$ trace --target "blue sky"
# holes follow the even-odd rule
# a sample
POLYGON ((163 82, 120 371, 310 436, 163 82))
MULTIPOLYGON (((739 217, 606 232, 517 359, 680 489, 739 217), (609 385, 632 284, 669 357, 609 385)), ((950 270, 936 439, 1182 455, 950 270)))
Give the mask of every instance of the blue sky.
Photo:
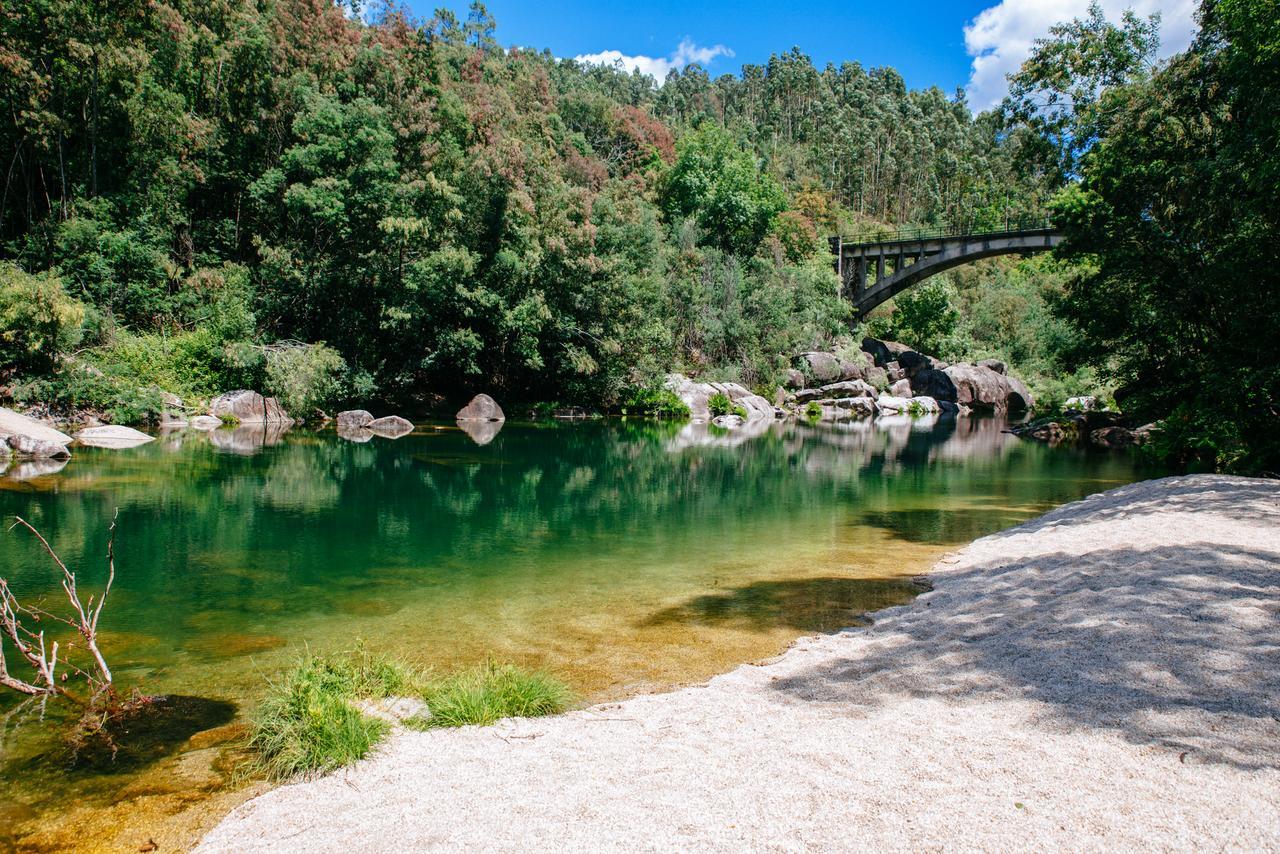
MULTIPOLYGON (((666 69, 697 60, 714 75, 737 71, 743 63, 765 63, 770 54, 798 46, 819 66, 855 59, 865 66, 889 65, 898 69, 912 88, 937 85, 948 92, 967 87, 972 105, 980 109, 998 101, 1004 90, 1003 75, 1016 68, 1035 38, 1044 34, 1052 23, 1083 14, 1089 0, 822 0, 800 3, 777 0, 710 0, 654 0, 641 4, 611 4, 581 0, 488 0, 488 8, 498 22, 497 38, 502 44, 551 49, 557 56, 615 60, 662 77, 666 69)), ((1165 54, 1184 48, 1193 33, 1195 0, 1103 0, 1102 6, 1113 18, 1130 5, 1143 15, 1158 10, 1164 18, 1165 54)), ((416 15, 427 18, 438 4, 427 0, 409 0, 416 15)), ((465 14, 467 2, 446 2, 460 16, 465 14)))

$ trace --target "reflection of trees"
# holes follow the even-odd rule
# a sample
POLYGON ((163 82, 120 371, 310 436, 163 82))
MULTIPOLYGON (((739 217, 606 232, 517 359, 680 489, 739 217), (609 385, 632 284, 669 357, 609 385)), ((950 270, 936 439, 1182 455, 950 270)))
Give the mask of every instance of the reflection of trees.
MULTIPOLYGON (((120 507, 118 562, 122 570, 110 625, 117 630, 136 622, 159 636, 180 637, 190 629, 190 615, 217 611, 253 614, 332 609, 335 596, 395 575, 423 585, 461 571, 479 575, 502 573, 510 555, 592 553, 622 545, 665 553, 709 536, 732 535, 742 518, 769 524, 848 506, 852 521, 884 527, 912 540, 951 541, 990 532, 1021 517, 999 507, 1040 507, 1094 490, 1083 480, 1127 480, 1131 466, 1123 458, 1079 455, 1010 440, 996 421, 943 419, 834 429, 780 424, 733 448, 687 440, 680 425, 624 422, 537 426, 508 425, 490 444, 479 447, 459 430, 360 444, 295 432, 251 456, 223 453, 195 433, 127 451, 84 451, 42 491, 0 491, 0 511, 22 514, 49 534, 60 554, 94 568, 113 508, 120 507)), ((15 583, 30 590, 52 582, 30 544, 0 536, 0 559, 17 568, 15 583)))

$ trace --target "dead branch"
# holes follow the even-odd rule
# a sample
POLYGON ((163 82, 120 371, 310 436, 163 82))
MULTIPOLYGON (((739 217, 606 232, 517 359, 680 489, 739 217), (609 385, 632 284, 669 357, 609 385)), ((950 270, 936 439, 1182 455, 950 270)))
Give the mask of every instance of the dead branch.
POLYGON ((35 527, 20 517, 16 517, 15 527, 20 524, 33 533, 62 573, 61 585, 74 614, 72 619, 59 618, 42 609, 20 605, 6 579, 0 578, 0 645, 6 636, 37 674, 33 682, 10 675, 0 647, 0 685, 31 695, 43 694, 68 693, 59 688, 56 676, 58 661, 58 645, 56 641, 47 650, 43 631, 34 633, 23 625, 22 618, 25 614, 37 621, 44 615, 69 625, 81 636, 94 661, 95 673, 90 673, 67 663, 68 667, 87 679, 95 696, 111 689, 113 682, 112 674, 98 645, 98 626, 103 609, 115 579, 114 548, 116 517, 112 520, 107 548, 108 579, 100 597, 90 595, 87 601, 81 599, 76 577, 35 527))

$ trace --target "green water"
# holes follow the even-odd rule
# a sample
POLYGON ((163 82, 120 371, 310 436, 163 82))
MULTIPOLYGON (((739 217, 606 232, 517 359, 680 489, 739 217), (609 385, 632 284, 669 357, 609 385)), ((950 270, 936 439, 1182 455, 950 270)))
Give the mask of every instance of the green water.
MULTIPOLYGON (((398 441, 347 442, 330 433, 184 432, 129 450, 80 449, 60 472, 16 467, 0 478, 0 516, 21 515, 42 531, 89 589, 101 584, 108 524, 118 510, 117 581, 103 618, 102 644, 122 685, 231 701, 242 714, 251 708, 264 682, 303 648, 342 649, 356 640, 444 668, 492 656, 551 669, 589 699, 613 697, 706 677, 740 662, 777 653, 795 636, 854 624, 862 612, 911 599, 910 580, 946 549, 1085 495, 1146 476, 1128 456, 1049 448, 1001 434, 998 420, 949 420, 837 429, 777 425, 755 436, 703 427, 615 421, 507 426, 483 446, 452 425, 426 426, 398 441)), ((38 827, 72 790, 92 808, 121 798, 120 776, 57 766, 47 731, 28 710, 8 720, 0 759, 9 807, 38 827)), ((0 535, 0 565, 22 598, 57 605, 56 577, 33 537, 17 529, 0 535)), ((0 713, 14 710, 13 698, 4 697, 0 713)))

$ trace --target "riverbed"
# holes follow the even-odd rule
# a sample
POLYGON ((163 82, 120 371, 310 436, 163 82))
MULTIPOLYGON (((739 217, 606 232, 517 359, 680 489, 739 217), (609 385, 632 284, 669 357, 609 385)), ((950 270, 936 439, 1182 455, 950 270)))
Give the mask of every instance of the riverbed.
MULTIPOLYGON (((545 668, 568 682, 584 702, 621 698, 704 680, 737 664, 776 655, 797 637, 853 626, 868 612, 908 602, 923 588, 913 579, 947 550, 1069 501, 1150 475, 1130 455, 1051 448, 1010 437, 999 419, 901 419, 833 428, 781 423, 729 432, 705 425, 610 420, 506 424, 496 436, 471 436, 451 424, 425 424, 403 439, 347 442, 331 432, 278 431, 249 426, 209 434, 181 431, 131 450, 79 449, 61 470, 14 469, 0 479, 0 513, 30 520, 90 587, 101 583, 108 526, 117 511, 116 585, 103 618, 102 642, 121 685, 215 700, 184 724, 191 732, 130 764, 72 767, 44 724, 26 710, 7 719, 1 758, 5 844, 29 848, 94 847, 104 839, 135 846, 190 844, 195 830, 256 789, 233 789, 237 724, 251 713, 263 684, 305 649, 337 651, 357 642, 444 670, 491 658, 545 668)), ((34 539, 18 530, 0 536, 0 560, 19 595, 55 601, 56 578, 34 539)))

